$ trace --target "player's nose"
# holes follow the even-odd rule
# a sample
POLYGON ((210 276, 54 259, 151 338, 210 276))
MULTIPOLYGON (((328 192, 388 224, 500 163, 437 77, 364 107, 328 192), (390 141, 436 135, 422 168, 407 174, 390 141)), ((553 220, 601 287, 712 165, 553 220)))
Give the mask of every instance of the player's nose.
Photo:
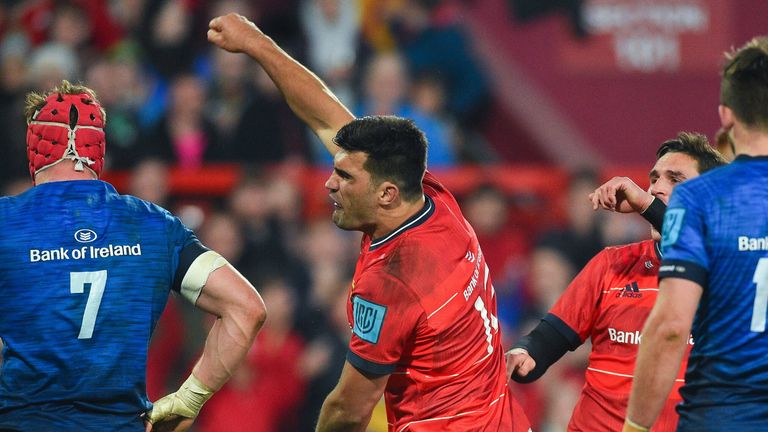
POLYGON ((335 178, 335 174, 331 174, 324 184, 325 188, 331 191, 335 191, 338 190, 338 182, 335 178))
POLYGON ((648 192, 655 197, 662 199, 666 203, 667 198, 668 200, 672 188, 670 183, 660 179, 654 183, 649 187, 648 192))

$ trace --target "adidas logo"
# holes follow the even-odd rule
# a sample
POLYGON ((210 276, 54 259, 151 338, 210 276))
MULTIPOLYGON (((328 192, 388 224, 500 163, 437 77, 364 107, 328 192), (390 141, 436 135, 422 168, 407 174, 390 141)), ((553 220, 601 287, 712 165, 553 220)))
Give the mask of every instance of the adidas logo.
POLYGON ((636 298, 642 298, 642 293, 640 293, 638 285, 636 280, 625 286, 623 290, 618 292, 615 297, 636 298))

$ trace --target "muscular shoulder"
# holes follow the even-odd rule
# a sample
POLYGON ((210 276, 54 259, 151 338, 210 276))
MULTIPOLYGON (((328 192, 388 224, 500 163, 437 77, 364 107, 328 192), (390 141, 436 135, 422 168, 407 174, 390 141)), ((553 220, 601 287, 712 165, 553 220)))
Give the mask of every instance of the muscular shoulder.
POLYGON ((709 202, 708 197, 716 197, 722 194, 722 190, 737 182, 741 181, 743 177, 737 173, 739 167, 735 166, 727 165, 706 172, 697 177, 687 180, 676 187, 673 195, 683 196, 690 200, 694 200, 699 203, 705 204, 709 202))
POLYGON ((173 218, 173 215, 169 211, 158 205, 131 195, 117 195, 116 200, 119 200, 124 206, 132 211, 149 216, 154 216, 162 218, 173 218))
POLYGON ((5 211, 10 211, 25 205, 27 203, 34 201, 34 196, 37 192, 34 187, 32 187, 21 193, 17 195, 0 197, 0 210, 5 211))
POLYGON ((16 197, 0 197, 0 212, 4 212, 7 211, 15 206, 16 201, 16 197))
POLYGON ((187 229, 183 224, 180 219, 164 208, 158 205, 131 195, 117 195, 114 199, 120 203, 113 203, 113 208, 118 208, 122 207, 123 211, 142 221, 146 224, 164 225, 167 232, 171 233, 175 231, 186 231, 187 229))
POLYGON ((419 297, 412 287, 403 277, 402 273, 397 272, 386 266, 377 266, 362 273, 358 279, 353 282, 352 291, 351 295, 354 296, 358 295, 371 301, 382 304, 403 303, 415 305, 419 305, 419 297))
POLYGON ((453 195, 431 172, 427 171, 423 179, 422 184, 425 194, 431 197, 438 205, 442 204, 451 209, 451 211, 456 212, 460 214, 460 210, 457 201, 453 195))
MULTIPOLYGON (((451 229, 444 226, 425 226, 418 231, 410 233, 402 239, 395 247, 391 249, 383 264, 387 273, 395 276, 409 286, 422 286, 436 283, 448 277, 464 259, 471 248, 472 242, 465 232, 451 229)), ((472 251, 475 256, 478 251, 472 251)))
POLYGON ((635 267, 639 262, 649 268, 658 264, 658 257, 655 248, 655 243, 651 240, 622 245, 606 247, 591 260, 588 266, 601 266, 608 271, 615 273, 623 273, 635 267), (644 263, 649 262, 649 264, 644 263))
POLYGON ((615 259, 618 257, 637 257, 649 254, 654 251, 654 243, 651 239, 639 242, 631 243, 623 245, 609 246, 604 249, 600 254, 604 254, 606 259, 615 259))

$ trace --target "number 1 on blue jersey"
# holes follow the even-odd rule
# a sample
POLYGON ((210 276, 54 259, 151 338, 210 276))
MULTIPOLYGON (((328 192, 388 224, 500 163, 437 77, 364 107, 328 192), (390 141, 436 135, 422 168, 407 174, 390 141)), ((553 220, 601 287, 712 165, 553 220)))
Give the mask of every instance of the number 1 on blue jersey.
POLYGON ((768 258, 761 258, 758 262, 753 278, 753 282, 756 283, 756 289, 755 298, 753 306, 753 314, 751 324, 751 331, 761 333, 765 331, 766 321, 766 315, 768 312, 768 258))

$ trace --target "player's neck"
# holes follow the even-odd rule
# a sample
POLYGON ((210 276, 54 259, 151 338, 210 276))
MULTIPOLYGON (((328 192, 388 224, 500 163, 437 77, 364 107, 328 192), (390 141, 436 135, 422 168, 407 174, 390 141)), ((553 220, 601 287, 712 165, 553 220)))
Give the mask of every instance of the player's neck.
POLYGON ((77 171, 74 169, 75 163, 74 161, 63 161, 57 164, 37 173, 35 177, 35 184, 38 185, 46 183, 62 181, 83 180, 93 180, 97 179, 94 173, 87 169, 81 171, 77 171))
POLYGON ((370 234, 374 240, 385 236, 399 227, 409 219, 421 211, 425 204, 425 200, 422 195, 421 199, 411 202, 402 201, 398 206, 392 208, 380 210, 377 223, 373 230, 370 234))
POLYGON ((737 123, 733 127, 732 136, 734 141, 736 153, 737 155, 758 156, 768 156, 768 132, 761 130, 751 128, 747 128, 737 123))

